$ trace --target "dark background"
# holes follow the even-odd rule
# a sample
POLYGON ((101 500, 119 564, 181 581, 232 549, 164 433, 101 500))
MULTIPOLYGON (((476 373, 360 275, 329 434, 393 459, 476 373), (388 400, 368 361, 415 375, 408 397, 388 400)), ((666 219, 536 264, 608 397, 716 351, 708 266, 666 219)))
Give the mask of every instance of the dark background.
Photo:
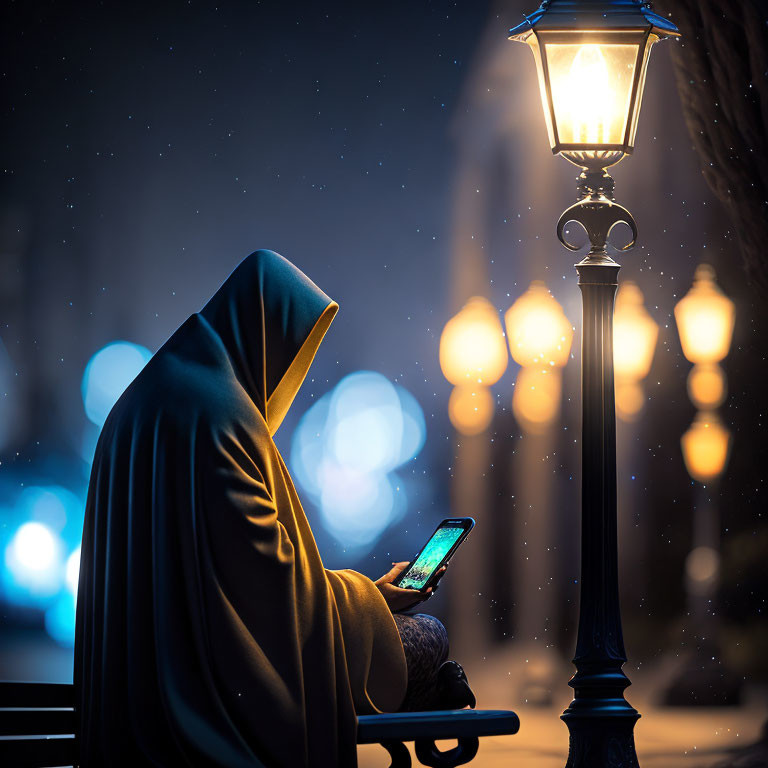
MULTIPOLYGON (((3 548, 13 534, 15 502, 24 486, 57 483, 84 499, 88 469, 79 448, 88 429, 79 389, 83 371, 92 354, 113 339, 129 340, 155 351, 189 314, 198 310, 242 257, 257 248, 273 248, 294 262, 342 306, 277 442, 286 456, 300 415, 344 376, 359 369, 376 370, 412 392, 426 415, 426 446, 404 474, 410 489, 408 514, 367 552, 349 552, 324 531, 312 503, 306 508, 328 567, 355 567, 375 577, 394 559, 408 558, 450 508, 455 446, 446 408, 450 390, 436 359, 440 331, 456 307, 454 222, 457 158, 471 146, 488 99, 502 106, 505 148, 485 171, 488 219, 482 245, 487 265, 486 293, 503 312, 534 277, 544 278, 578 330, 580 299, 569 255, 553 236, 556 217, 574 198, 574 168, 549 153, 529 52, 504 40, 507 28, 529 4, 466 1, 374 4, 249 2, 3 3, 0 27, 0 169, 0 521, 3 548), (498 71, 487 65, 486 51, 506 43, 498 71), (540 168, 548 183, 535 183, 540 168)), ((768 678, 758 650, 766 635, 763 565, 766 553, 763 416, 764 324, 760 293, 744 275, 730 219, 707 187, 681 111, 668 43, 653 52, 635 155, 616 168, 617 198, 635 214, 641 232, 638 248, 622 257, 622 275, 639 282, 660 332, 653 368, 645 384, 649 399, 640 424, 619 427, 628 462, 618 472, 648 539, 642 600, 623 605, 629 652, 639 662, 677 653, 686 644, 680 630, 686 611, 682 575, 697 492, 683 465, 678 441, 695 413, 684 388, 689 366, 682 355, 672 313, 675 302, 688 290, 696 263, 711 261, 724 291, 738 303, 735 339, 726 367, 731 395, 721 411, 735 438, 730 466, 715 497, 722 512, 724 612, 730 662, 752 681, 768 678)), ((571 654, 578 573, 578 333, 568 368, 558 449, 540 480, 555 483, 560 556, 555 574, 565 618, 557 633, 565 655, 571 654)), ((4 602, 0 676, 69 679, 71 652, 45 639, 40 609, 4 602)), ((505 460, 525 444, 510 411, 513 363, 495 389, 498 415, 490 432, 494 461, 486 473, 492 489, 494 529, 508 534, 515 507, 515 477, 505 460)), ((514 610, 506 585, 489 575, 488 592, 475 598, 500 603, 505 631, 514 634, 514 610)), ((487 560, 519 557, 519 543, 501 536, 487 560)), ((440 616, 447 610, 444 592, 429 607, 440 616)), ((76 547, 77 515, 66 530, 76 547)))

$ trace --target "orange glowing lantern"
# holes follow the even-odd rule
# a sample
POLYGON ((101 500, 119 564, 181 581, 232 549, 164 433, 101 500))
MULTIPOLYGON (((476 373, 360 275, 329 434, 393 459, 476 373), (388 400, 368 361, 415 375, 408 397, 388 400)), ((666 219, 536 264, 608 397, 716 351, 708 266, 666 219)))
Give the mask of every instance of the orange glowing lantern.
POLYGON ((446 379, 455 386, 470 384, 489 386, 497 382, 507 368, 508 357, 502 330, 497 311, 489 301, 482 297, 474 297, 452 318, 446 324, 440 337, 439 356, 441 368, 446 379))
POLYGON ((733 333, 735 315, 735 307, 733 302, 723 294, 715 281, 715 271, 709 264, 701 264, 696 269, 693 285, 686 295, 676 304, 674 312, 684 356, 693 364, 719 363, 728 353, 733 333))
POLYGON ((681 438, 682 451, 687 470, 691 477, 701 483, 711 482, 721 475, 727 462, 730 446, 730 433, 722 424, 715 413, 698 413, 692 424, 681 438))
POLYGON ((515 301, 505 314, 505 321, 510 351, 514 360, 523 366, 540 366, 561 367, 566 364, 570 351, 573 334, 573 328, 564 313, 561 306, 553 297, 543 282, 538 280, 532 282, 527 291, 515 301))

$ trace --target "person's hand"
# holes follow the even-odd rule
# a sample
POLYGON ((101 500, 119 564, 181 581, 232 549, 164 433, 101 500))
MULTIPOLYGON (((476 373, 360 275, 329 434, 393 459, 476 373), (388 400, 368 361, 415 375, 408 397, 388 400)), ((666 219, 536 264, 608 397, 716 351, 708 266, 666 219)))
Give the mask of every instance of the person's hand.
MULTIPOLYGON (((423 592, 418 590, 401 588, 391 584, 409 564, 408 560, 403 562, 393 563, 392 569, 375 582, 390 609, 394 613, 406 610, 430 598, 435 590, 431 587, 423 592)), ((437 579, 441 578, 446 569, 442 568, 438 574, 437 579)))

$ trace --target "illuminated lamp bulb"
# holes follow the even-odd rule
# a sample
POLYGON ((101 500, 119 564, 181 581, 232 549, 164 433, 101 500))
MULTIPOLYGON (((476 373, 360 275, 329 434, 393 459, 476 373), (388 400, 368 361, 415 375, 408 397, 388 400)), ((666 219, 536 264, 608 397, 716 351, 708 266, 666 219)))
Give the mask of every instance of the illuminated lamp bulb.
POLYGON ((557 416, 559 412, 561 395, 561 373, 557 368, 525 367, 520 369, 515 385, 512 404, 514 414, 518 422, 526 432, 533 434, 542 434, 557 416))
POLYGON ((684 459, 689 475, 695 480, 702 483, 710 482, 717 478, 723 471, 727 462, 730 445, 730 433, 721 423, 715 413, 699 412, 690 427, 683 435, 681 439, 681 445, 684 459))
POLYGON ((699 363, 692 368, 687 379, 687 387, 690 399, 698 408, 704 410, 717 408, 723 403, 727 389, 726 377, 721 367, 715 363, 699 363))
POLYGON ((566 364, 570 351, 573 333, 572 327, 564 313, 560 304, 556 301, 542 281, 533 281, 527 291, 515 301, 505 314, 505 321, 510 352, 515 361, 522 366, 542 366, 561 367, 566 364))
POLYGON ((488 387, 466 385, 454 387, 449 400, 448 409, 450 421, 459 433, 469 436, 480 434, 488 428, 492 420, 494 409, 493 397, 488 387))
POLYGON ((506 369, 508 358, 502 330, 497 311, 489 301, 482 297, 474 297, 452 318, 446 324, 440 338, 439 353, 440 365, 446 379, 455 386, 468 384, 490 386, 498 381, 506 369))
POLYGON ((609 137, 614 98, 610 85, 608 68, 600 44, 587 44, 580 47, 569 70, 567 83, 565 111, 567 118, 563 121, 570 130, 570 136, 564 139, 574 143, 598 144, 606 142, 609 137))

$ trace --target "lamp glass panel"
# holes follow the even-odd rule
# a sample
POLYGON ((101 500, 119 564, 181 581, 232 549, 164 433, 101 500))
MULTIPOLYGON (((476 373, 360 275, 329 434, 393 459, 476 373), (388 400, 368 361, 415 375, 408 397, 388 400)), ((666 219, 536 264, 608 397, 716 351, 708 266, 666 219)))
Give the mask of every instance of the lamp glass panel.
POLYGON ((660 40, 656 35, 650 34, 644 48, 641 67, 633 112, 631 116, 631 124, 628 143, 629 147, 634 147, 638 121, 643 95, 650 52, 653 44, 660 40))
POLYGON ((547 92, 546 77, 544 71, 541 54, 541 49, 536 34, 531 34, 527 41, 533 53, 535 59, 541 99, 545 118, 550 145, 553 149, 556 144, 551 112, 547 92))
POLYGON ((632 97, 633 86, 638 56, 638 44, 595 43, 582 41, 578 43, 544 43, 558 140, 561 144, 593 146, 624 144, 632 97))

